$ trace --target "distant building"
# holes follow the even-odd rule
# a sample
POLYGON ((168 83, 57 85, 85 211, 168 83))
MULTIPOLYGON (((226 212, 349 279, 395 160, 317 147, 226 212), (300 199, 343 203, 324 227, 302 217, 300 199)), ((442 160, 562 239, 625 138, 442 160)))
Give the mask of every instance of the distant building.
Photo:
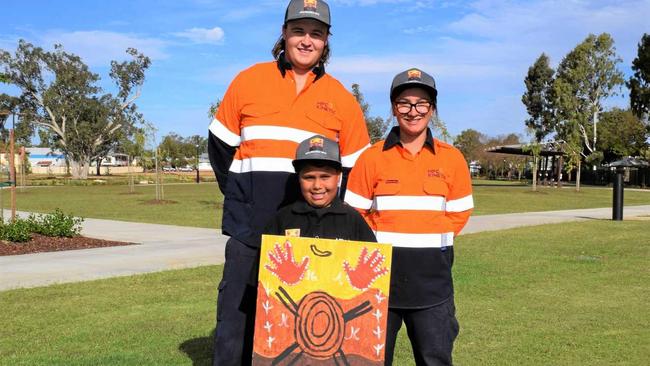
POLYGON ((199 165, 198 167, 199 171, 212 171, 212 168, 210 163, 208 153, 204 153, 199 156, 199 165))
POLYGON ((51 148, 33 147, 29 147, 25 149, 29 163, 33 167, 65 167, 65 155, 61 151, 57 150, 52 150, 51 148))

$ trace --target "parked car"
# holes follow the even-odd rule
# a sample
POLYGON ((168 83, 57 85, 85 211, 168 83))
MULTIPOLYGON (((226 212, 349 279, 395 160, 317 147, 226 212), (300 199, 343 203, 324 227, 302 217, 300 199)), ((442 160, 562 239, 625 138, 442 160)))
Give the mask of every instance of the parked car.
POLYGON ((180 167, 179 166, 178 171, 183 172, 190 172, 194 171, 194 168, 190 166, 183 166, 185 167, 180 167))
POLYGON ((162 169, 163 172, 171 172, 176 171, 176 168, 169 166, 163 166, 162 169))

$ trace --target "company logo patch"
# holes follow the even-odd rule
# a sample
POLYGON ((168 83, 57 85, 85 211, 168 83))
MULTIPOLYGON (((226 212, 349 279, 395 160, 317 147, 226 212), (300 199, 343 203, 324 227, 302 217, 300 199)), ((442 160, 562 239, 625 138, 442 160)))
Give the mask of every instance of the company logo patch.
POLYGON ((411 80, 421 80, 421 71, 416 69, 412 69, 407 71, 408 79, 411 80))
POLYGON ((428 177, 434 177, 441 178, 445 178, 444 174, 438 169, 428 169, 427 172, 428 177))
POLYGON ((300 229, 298 228, 294 229, 285 229, 285 236, 290 237, 300 237, 300 229))
POLYGON ((317 137, 313 137, 315 138, 310 139, 309 144, 309 149, 310 151, 315 150, 323 150, 324 145, 324 141, 323 138, 317 137))
POLYGON ((314 13, 317 9, 317 0, 304 0, 304 10, 307 11, 314 11, 314 13))
POLYGON ((316 104, 316 108, 332 114, 335 114, 335 105, 330 102, 322 101, 318 101, 316 104))

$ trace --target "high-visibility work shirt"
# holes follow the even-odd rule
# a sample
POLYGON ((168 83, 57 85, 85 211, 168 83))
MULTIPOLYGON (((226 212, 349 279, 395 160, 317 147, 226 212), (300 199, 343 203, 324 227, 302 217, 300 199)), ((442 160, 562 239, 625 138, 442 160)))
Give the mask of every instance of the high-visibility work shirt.
POLYGON ((301 92, 296 94, 294 73, 282 56, 279 61, 257 64, 241 72, 230 85, 210 126, 210 158, 224 196, 222 231, 226 234, 232 236, 249 245, 258 244, 262 229, 280 207, 296 201, 300 193, 292 164, 298 143, 314 135, 321 134, 339 143, 343 168, 351 168, 363 150, 369 147, 369 138, 361 109, 352 95, 335 79, 325 73, 321 66, 311 72, 301 92))
POLYGON ((363 153, 350 174, 345 201, 360 211, 375 233, 378 242, 393 244, 393 252, 390 300, 391 307, 414 308, 430 306, 446 301, 453 293, 451 270, 453 263, 453 242, 468 220, 473 207, 471 180, 467 164, 459 150, 448 144, 432 138, 430 130, 427 130, 427 142, 415 156, 399 144, 399 127, 394 127, 385 140, 377 143, 363 153))

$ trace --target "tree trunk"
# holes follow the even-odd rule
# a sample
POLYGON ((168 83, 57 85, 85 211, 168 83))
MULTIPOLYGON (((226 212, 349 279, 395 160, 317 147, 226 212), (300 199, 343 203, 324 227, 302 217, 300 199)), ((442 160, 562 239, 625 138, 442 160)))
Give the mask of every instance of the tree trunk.
POLYGON ((537 182, 538 166, 537 168, 538 162, 538 158, 535 156, 533 156, 533 172, 532 189, 533 191, 537 191, 537 182))
POLYGON ((96 175, 99 176, 101 175, 101 160, 102 160, 101 158, 96 160, 96 175))
POLYGON ((71 161, 71 173, 73 178, 76 179, 87 179, 88 177, 89 165, 90 163, 88 158, 87 157, 79 161, 71 161))
POLYGON ((576 181, 576 192, 579 192, 580 190, 581 171, 581 159, 579 159, 577 164, 576 181))

